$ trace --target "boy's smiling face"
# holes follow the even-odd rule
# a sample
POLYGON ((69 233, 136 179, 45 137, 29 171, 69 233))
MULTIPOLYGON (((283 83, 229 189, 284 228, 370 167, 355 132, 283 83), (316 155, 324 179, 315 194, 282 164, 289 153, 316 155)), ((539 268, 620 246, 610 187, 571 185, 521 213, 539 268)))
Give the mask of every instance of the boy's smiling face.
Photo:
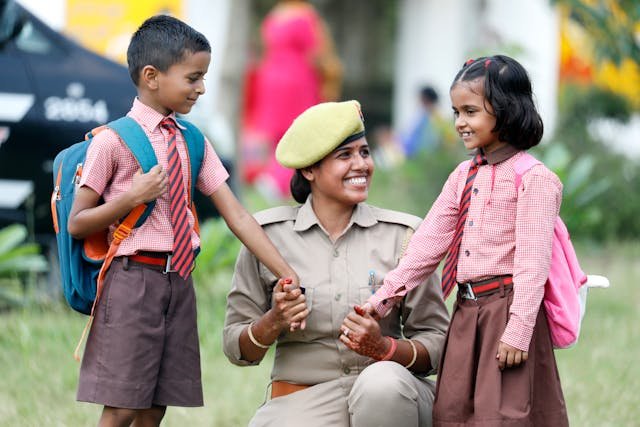
POLYGON ((180 62, 171 65, 164 73, 152 67, 155 73, 147 74, 149 91, 144 94, 140 93, 142 101, 165 116, 173 112, 184 114, 189 113, 197 100, 205 91, 204 77, 207 73, 211 58, 211 54, 206 51, 194 52, 186 52, 180 62))

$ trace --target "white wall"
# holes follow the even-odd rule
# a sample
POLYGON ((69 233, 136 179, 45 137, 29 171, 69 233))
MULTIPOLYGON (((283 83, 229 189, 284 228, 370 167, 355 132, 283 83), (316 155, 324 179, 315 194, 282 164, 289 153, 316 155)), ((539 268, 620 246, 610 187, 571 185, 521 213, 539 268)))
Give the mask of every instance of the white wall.
POLYGON ((205 94, 201 97, 189 116, 205 133, 208 137, 214 141, 214 145, 218 154, 228 157, 235 152, 235 138, 230 121, 220 109, 220 97, 223 68, 228 41, 231 7, 231 0, 185 0, 185 19, 190 25, 207 37, 212 49, 211 56, 211 61, 208 72, 205 78, 206 90, 205 94))
POLYGON ((56 30, 62 30, 66 23, 66 0, 17 0, 17 2, 26 8, 44 22, 56 30))
POLYGON ((487 25, 493 29, 505 39, 522 46, 524 52, 516 58, 527 70, 532 81, 534 94, 545 126, 545 137, 551 137, 555 125, 557 110, 557 95, 559 60, 559 17, 557 11, 550 6, 548 0, 488 0, 487 25))
POLYGON ((409 122, 417 104, 417 91, 422 84, 433 84, 441 98, 440 107, 444 115, 450 115, 449 87, 453 78, 466 59, 481 49, 485 52, 497 52, 494 46, 517 45, 523 49, 522 55, 514 55, 529 71, 538 104, 545 126, 545 136, 551 135, 555 121, 556 109, 558 54, 558 15, 549 5, 548 0, 402 0, 400 4, 397 47, 396 76, 394 88, 393 119, 395 128, 401 128, 409 122))

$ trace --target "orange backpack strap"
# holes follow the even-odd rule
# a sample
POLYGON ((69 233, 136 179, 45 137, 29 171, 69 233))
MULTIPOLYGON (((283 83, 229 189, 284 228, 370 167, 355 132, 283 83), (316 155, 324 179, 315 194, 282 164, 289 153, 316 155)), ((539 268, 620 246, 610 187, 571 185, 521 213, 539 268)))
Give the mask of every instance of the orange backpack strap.
POLYGON ((74 357, 78 362, 80 359, 79 354, 80 348, 87 334, 95 315, 95 309, 100 298, 102 291, 106 274, 115 255, 122 241, 126 239, 130 234, 136 223, 145 211, 147 207, 146 203, 135 207, 119 225, 114 232, 112 241, 110 245, 98 276, 97 283, 96 295, 89 318, 74 352, 74 357))

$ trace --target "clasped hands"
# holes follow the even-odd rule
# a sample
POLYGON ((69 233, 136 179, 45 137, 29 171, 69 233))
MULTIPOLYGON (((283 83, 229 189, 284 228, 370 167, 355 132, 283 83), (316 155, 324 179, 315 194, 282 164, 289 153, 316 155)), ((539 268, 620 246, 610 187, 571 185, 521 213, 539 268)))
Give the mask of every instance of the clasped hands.
MULTIPOLYGON (((379 360, 382 355, 386 354, 388 346, 380 332, 380 328, 378 323, 379 317, 376 311, 368 302, 361 306, 354 306, 354 313, 350 313, 344 321, 341 327, 341 332, 340 339, 346 346, 360 354, 379 360)), ((519 366, 528 360, 528 352, 520 350, 512 346, 500 341, 498 347, 496 358, 500 370, 519 366)))
POLYGON ((375 313, 369 305, 365 303, 365 306, 354 306, 354 311, 349 313, 343 321, 339 338, 347 347, 358 354, 372 358, 376 360, 381 360, 389 351, 390 345, 390 340, 386 339, 382 334, 378 319, 375 313))
POLYGON ((277 327, 282 330, 288 329, 293 332, 298 329, 305 329, 306 325, 306 318, 309 313, 306 303, 306 298, 304 294, 304 288, 293 283, 292 279, 286 278, 280 278, 277 282, 273 290, 271 310, 273 314, 274 321, 277 327))
MULTIPOLYGON (((373 310, 366 312, 356 305, 355 311, 348 314, 341 327, 342 332, 339 338, 347 347, 359 354, 376 359, 382 358, 389 351, 389 342, 382 336, 379 324, 373 314, 373 310)), ((306 318, 309 313, 306 303, 303 287, 293 284, 292 279, 279 279, 273 289, 271 310, 275 324, 280 329, 293 331, 306 328, 306 318)))

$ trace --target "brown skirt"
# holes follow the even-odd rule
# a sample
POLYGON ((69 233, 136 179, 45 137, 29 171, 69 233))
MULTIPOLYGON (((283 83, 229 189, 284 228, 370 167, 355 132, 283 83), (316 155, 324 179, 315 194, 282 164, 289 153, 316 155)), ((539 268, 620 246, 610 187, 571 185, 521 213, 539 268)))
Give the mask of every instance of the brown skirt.
POLYGON ((557 427, 568 426, 567 413, 543 306, 539 311, 530 346, 528 360, 519 366, 500 371, 496 357, 499 341, 506 326, 514 292, 510 288, 488 296, 481 297, 476 301, 458 298, 455 305, 440 366, 433 412, 434 426, 550 426, 557 427))

